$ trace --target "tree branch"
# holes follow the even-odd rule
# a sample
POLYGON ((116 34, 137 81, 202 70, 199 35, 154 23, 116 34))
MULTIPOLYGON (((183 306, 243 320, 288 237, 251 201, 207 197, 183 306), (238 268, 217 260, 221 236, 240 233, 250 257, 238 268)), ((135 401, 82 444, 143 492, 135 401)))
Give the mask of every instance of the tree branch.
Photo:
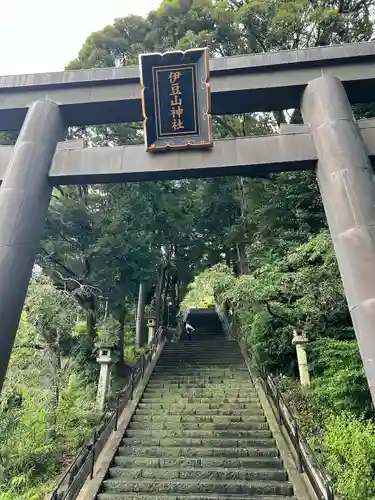
POLYGON ((41 250, 44 254, 44 258, 41 254, 42 259, 46 261, 50 260, 52 262, 63 269, 70 277, 78 278, 78 276, 73 271, 68 268, 62 263, 57 259, 47 252, 45 249, 41 248, 41 250))
POLYGON ((284 317, 279 315, 271 310, 271 308, 269 302, 266 300, 264 300, 267 310, 271 316, 272 316, 284 322, 285 323, 294 327, 295 325, 289 321, 289 320, 284 317))
POLYGON ((27 348, 39 350, 44 350, 45 348, 45 346, 43 346, 36 344, 28 343, 24 343, 26 344, 16 344, 15 343, 14 348, 27 348))

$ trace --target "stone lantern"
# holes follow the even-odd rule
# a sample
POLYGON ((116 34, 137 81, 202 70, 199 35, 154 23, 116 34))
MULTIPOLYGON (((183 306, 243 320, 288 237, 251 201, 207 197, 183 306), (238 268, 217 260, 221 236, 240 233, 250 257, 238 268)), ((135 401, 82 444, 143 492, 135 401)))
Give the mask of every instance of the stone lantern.
POLYGON ((108 389, 109 385, 110 371, 110 365, 112 361, 111 354, 111 347, 100 346, 97 361, 100 365, 100 372, 98 385, 97 396, 97 403, 101 411, 104 411, 107 394, 108 389))
POLYGON ((299 369, 300 381, 302 387, 307 388, 310 386, 310 378, 309 374, 307 358, 306 349, 306 345, 308 342, 308 338, 304 335, 299 333, 295 330, 293 332, 292 346, 293 344, 296 348, 297 360, 299 369))
POLYGON ((156 323, 156 319, 155 317, 151 317, 147 319, 148 333, 148 342, 149 344, 152 340, 155 334, 156 323))

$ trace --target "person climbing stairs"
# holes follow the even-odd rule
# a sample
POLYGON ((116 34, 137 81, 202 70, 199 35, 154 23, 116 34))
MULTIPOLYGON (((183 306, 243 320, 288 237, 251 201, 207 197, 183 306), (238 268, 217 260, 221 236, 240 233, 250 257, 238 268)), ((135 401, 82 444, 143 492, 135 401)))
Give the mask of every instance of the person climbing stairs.
POLYGON ((227 340, 222 332, 216 335, 203 333, 196 334, 192 342, 184 340, 177 344, 168 344, 164 349, 129 425, 98 495, 97 500, 118 500, 122 499, 145 500, 229 500, 234 499, 243 500, 295 500, 293 489, 283 464, 239 347, 236 342, 227 340))

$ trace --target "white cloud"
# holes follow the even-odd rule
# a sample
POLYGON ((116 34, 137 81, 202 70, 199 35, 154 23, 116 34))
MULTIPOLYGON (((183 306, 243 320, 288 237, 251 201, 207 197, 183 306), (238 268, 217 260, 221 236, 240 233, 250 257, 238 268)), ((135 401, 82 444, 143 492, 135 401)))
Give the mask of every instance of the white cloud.
POLYGON ((102 29, 106 25, 111 24, 115 18, 122 17, 131 14, 145 15, 152 9, 157 8, 161 0, 90 0, 65 0, 61 2, 57 0, 13 0, 2 7, 0 19, 0 75, 13 74, 32 73, 52 71, 61 71, 68 62, 76 57, 84 41, 91 32, 102 29))

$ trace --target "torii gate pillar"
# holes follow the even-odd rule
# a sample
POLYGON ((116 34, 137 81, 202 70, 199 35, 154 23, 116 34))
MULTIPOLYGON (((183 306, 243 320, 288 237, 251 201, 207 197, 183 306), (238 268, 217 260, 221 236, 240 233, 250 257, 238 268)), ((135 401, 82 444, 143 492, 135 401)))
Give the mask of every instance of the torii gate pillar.
POLYGON ((349 308, 357 338, 373 402, 375 405, 375 187, 373 170, 361 134, 353 116, 352 109, 342 84, 337 78, 322 76, 308 84, 303 96, 301 109, 305 123, 309 125, 316 146, 318 158, 317 177, 344 287, 349 308))
POLYGON ((47 178, 58 141, 64 140, 65 129, 58 105, 48 100, 35 102, 29 109, 17 141, 12 158, 8 166, 0 191, 0 317, 0 392, 2 387, 6 372, 34 263, 39 245, 52 188, 47 178))

